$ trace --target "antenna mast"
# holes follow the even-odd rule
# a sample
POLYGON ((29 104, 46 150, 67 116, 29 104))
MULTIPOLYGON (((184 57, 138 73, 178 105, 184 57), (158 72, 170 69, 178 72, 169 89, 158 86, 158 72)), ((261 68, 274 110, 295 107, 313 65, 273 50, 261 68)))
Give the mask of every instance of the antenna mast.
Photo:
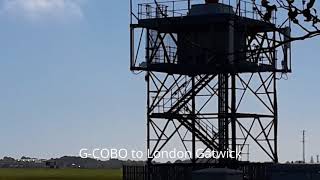
POLYGON ((303 137, 302 141, 303 145, 302 143, 303 147, 303 152, 302 150, 303 154, 303 163, 306 163, 305 150, 305 132, 307 131, 303 130, 303 137))

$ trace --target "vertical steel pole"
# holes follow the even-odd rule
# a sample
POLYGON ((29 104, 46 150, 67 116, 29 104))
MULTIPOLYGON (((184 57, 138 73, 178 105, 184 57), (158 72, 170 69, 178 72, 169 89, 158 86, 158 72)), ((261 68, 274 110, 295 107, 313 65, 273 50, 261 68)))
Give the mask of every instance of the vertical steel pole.
POLYGON ((229 148, 229 116, 229 74, 227 73, 224 74, 224 79, 225 83, 224 88, 225 89, 224 92, 225 92, 224 96, 224 112, 225 116, 224 120, 225 132, 224 136, 225 142, 224 147, 224 151, 227 151, 229 148))
MULTIPOLYGON (((150 102, 150 92, 151 94, 150 87, 150 73, 149 70, 146 74, 145 81, 146 79, 147 85, 147 156, 148 154, 147 161, 147 165, 146 170, 147 168, 146 176, 147 180, 150 180, 151 178, 151 173, 150 169, 152 164, 152 158, 150 152, 150 124, 151 120, 150 115, 151 111, 150 102)), ((148 66, 151 60, 150 57, 150 37, 149 35, 150 31, 151 30, 147 29, 146 34, 147 35, 146 40, 146 57, 147 66, 148 66)))
POLYGON ((232 139, 232 151, 236 151, 236 119, 236 76, 237 75, 233 74, 231 76, 231 82, 232 86, 231 93, 231 123, 232 139))
POLYGON ((303 163, 306 163, 305 148, 305 132, 307 131, 303 130, 303 140, 302 141, 303 147, 302 151, 303 149, 303 163))
POLYGON ((192 76, 192 132, 193 130, 192 135, 192 163, 195 164, 196 162, 196 145, 195 141, 196 141, 195 133, 196 127, 195 128, 196 114, 196 109, 195 105, 196 107, 195 100, 196 102, 195 95, 196 97, 195 90, 195 76, 192 76))
POLYGON ((219 144, 219 151, 223 151, 224 139, 224 120, 223 116, 224 108, 223 104, 224 105, 223 101, 224 97, 223 88, 223 79, 224 79, 222 74, 219 74, 218 77, 218 126, 219 144))
MULTIPOLYGON (((279 159, 278 161, 278 111, 277 94, 277 72, 273 72, 273 79, 274 99, 274 108, 273 106, 274 112, 274 159, 275 163, 278 163, 279 159)), ((277 61, 276 56, 276 52, 274 49, 273 55, 274 59, 273 64, 274 69, 277 69, 277 61)), ((273 35, 273 42, 272 46, 275 47, 276 43, 276 34, 274 30, 273 35)))
POLYGON ((151 114, 150 109, 150 75, 148 71, 146 74, 147 90, 147 150, 148 160, 148 164, 151 164, 152 159, 150 157, 150 153, 149 155, 150 151, 150 120, 151 122, 150 116, 150 112, 151 114))
POLYGON ((145 77, 147 84, 147 153, 146 153, 148 157, 147 158, 147 164, 145 168, 145 174, 146 180, 150 180, 151 178, 151 171, 150 171, 152 163, 152 158, 150 152, 150 122, 151 124, 150 113, 151 113, 150 110, 150 72, 147 72, 145 77))
MULTIPOLYGON (((218 102, 218 113, 219 141, 219 151, 227 151, 229 148, 229 119, 228 114, 229 108, 228 110, 229 104, 229 92, 228 94, 229 88, 229 80, 228 73, 223 73, 218 75, 218 102)), ((219 162, 223 164, 226 163, 227 158, 221 158, 219 162)))
POLYGON ((277 95, 277 86, 276 82, 277 82, 276 72, 274 72, 274 76, 273 78, 274 84, 274 88, 273 86, 274 90, 274 159, 275 163, 278 163, 278 112, 277 95))

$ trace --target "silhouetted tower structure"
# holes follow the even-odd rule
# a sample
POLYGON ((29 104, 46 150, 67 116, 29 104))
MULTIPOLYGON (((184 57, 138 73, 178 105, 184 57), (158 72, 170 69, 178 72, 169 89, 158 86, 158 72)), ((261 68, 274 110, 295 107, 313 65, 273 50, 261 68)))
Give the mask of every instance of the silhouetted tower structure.
MULTIPOLYGON (((264 21, 260 18, 264 8, 243 0, 218 2, 216 1, 181 1, 153 1, 138 3, 131 1, 131 23, 130 27, 131 41, 131 53, 130 70, 136 72, 146 72, 145 79, 147 86, 147 148, 150 152, 148 161, 150 164, 159 151, 176 148, 193 152, 189 159, 194 163, 203 162, 203 159, 196 159, 197 149, 222 151, 241 150, 244 156, 249 156, 249 147, 266 156, 270 161, 278 162, 277 144, 278 128, 277 81, 282 75, 291 71, 291 56, 290 44, 282 44, 290 35, 290 28, 283 25, 277 27, 275 12, 273 12, 270 21, 264 21)), ((220 158, 219 163, 225 163, 230 162, 228 158, 220 158)), ((207 159, 206 162, 217 162, 212 159, 207 159)))

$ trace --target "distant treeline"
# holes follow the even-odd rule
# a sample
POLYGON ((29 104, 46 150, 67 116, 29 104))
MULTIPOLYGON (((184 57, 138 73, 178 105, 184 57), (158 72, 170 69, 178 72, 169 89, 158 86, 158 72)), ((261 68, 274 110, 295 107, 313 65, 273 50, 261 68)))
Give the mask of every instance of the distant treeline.
POLYGON ((20 159, 16 159, 9 157, 5 157, 2 159, 0 159, 0 168, 74 168, 95 169, 117 169, 122 168, 123 165, 144 165, 144 161, 124 161, 116 159, 111 159, 107 161, 103 161, 89 158, 84 158, 68 156, 64 156, 64 157, 53 159, 45 160, 47 159, 39 159, 35 158, 23 157, 20 159))

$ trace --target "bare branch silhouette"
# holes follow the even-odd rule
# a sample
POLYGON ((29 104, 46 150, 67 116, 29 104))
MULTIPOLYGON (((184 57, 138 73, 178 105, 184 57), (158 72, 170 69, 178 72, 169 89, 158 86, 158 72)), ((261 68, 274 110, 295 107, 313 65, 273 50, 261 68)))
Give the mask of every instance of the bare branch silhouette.
POLYGON ((297 27, 298 34, 293 35, 279 45, 299 40, 303 40, 314 37, 320 35, 320 21, 317 10, 315 7, 316 0, 269 0, 271 1, 265 0, 252 0, 252 2, 255 6, 259 6, 255 3, 260 3, 265 9, 264 13, 260 12, 258 8, 256 9, 261 17, 261 19, 267 22, 271 22, 272 17, 275 13, 280 14, 283 22, 275 28, 281 29, 284 26, 288 26, 288 24, 294 28, 297 27))

